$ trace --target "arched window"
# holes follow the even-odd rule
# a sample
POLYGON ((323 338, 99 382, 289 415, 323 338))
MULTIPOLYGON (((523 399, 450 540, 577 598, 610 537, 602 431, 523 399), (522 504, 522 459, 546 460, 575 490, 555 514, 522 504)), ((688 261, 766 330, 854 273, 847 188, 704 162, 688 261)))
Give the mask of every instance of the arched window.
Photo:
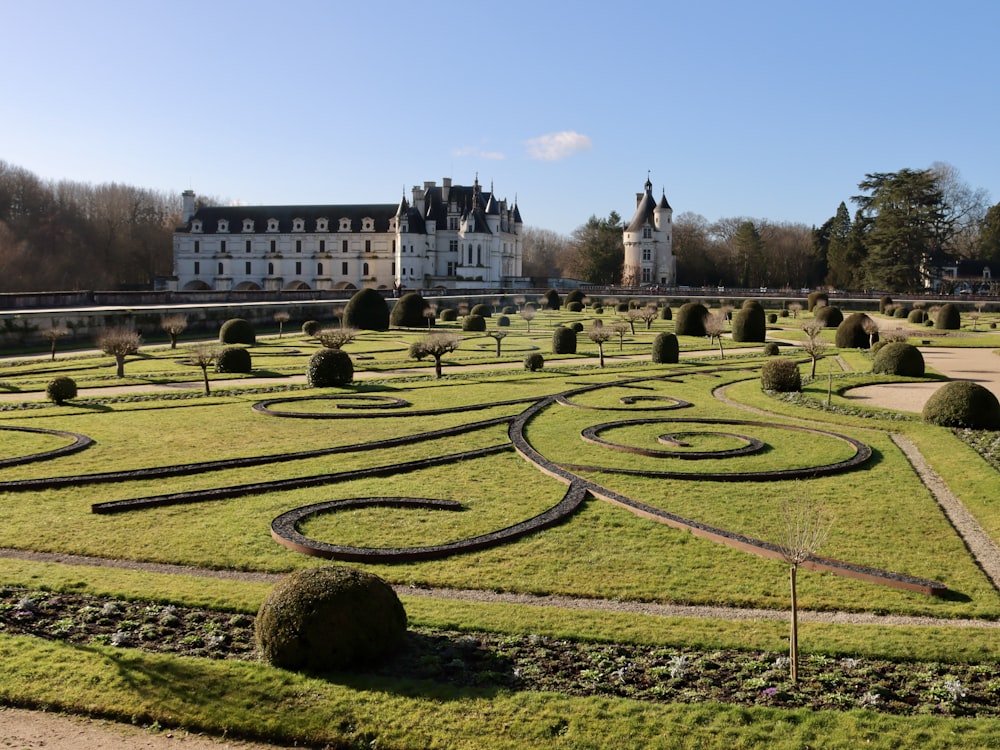
POLYGON ((274 267, 273 263, 268 262, 268 274, 269 276, 273 276, 274 272, 274 267))
POLYGON ((218 275, 222 275, 224 271, 224 267, 222 262, 218 262, 218 275))
POLYGON ((363 264, 363 268, 362 275, 364 276, 368 276, 369 274, 369 266, 368 262, 363 264))
POLYGON ((322 276, 323 272, 323 265, 321 262, 317 264, 317 274, 322 276))

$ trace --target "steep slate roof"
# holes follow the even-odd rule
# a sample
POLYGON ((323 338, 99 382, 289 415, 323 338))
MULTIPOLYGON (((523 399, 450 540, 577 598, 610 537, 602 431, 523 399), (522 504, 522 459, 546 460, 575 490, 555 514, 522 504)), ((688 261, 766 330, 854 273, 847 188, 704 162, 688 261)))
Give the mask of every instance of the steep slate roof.
POLYGON ((254 233, 265 233, 269 219, 278 219, 278 233, 292 233, 293 219, 304 219, 306 223, 304 234, 315 231, 316 219, 326 218, 329 223, 329 233, 336 234, 341 218, 350 218, 352 231, 361 232, 363 218, 374 218, 374 232, 388 232, 391 219, 396 216, 398 206, 393 204, 349 204, 345 205, 281 206, 210 206, 199 208, 188 223, 178 228, 178 232, 191 232, 192 221, 199 220, 203 223, 201 234, 216 234, 219 219, 229 220, 229 232, 222 234, 238 235, 242 233, 242 224, 244 219, 254 220, 254 233))
POLYGON ((652 195, 651 191, 652 187, 651 183, 648 179, 645 186, 645 192, 638 205, 634 216, 627 228, 628 232, 636 232, 640 230, 646 225, 654 226, 654 210, 657 206, 656 202, 652 195))

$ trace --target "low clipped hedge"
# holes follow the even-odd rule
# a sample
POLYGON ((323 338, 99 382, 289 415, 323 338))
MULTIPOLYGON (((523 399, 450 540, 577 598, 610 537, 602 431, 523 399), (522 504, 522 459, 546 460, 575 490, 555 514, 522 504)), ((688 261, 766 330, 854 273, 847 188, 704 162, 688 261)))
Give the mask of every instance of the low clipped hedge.
POLYGON ((46 395, 48 399, 58 405, 77 397, 78 391, 76 382, 72 378, 65 376, 59 376, 50 381, 46 388, 46 395))
POLYGON ((700 303, 689 302, 680 307, 675 319, 675 332, 678 336, 682 335, 702 337, 706 336, 705 322, 709 314, 707 308, 700 303))
POLYGON ((216 372, 221 373, 239 373, 246 374, 252 372, 252 362, 250 353, 247 349, 237 346, 227 346, 221 350, 216 360, 216 372))
POLYGON ((482 315, 469 313, 462 321, 462 330, 468 332, 485 332, 487 329, 486 319, 482 315))
POLYGON ((872 373, 913 377, 923 377, 925 370, 925 364, 921 352, 913 345, 902 342, 890 342, 879 348, 873 360, 872 373))
POLYGON ((934 321, 935 328, 941 330, 957 330, 961 328, 961 317, 958 307, 952 303, 946 303, 941 306, 936 315, 934 321))
POLYGON ((341 349, 333 349, 323 348, 312 355, 307 365, 306 375, 308 384, 313 387, 337 387, 349 384, 353 379, 354 370, 352 361, 349 355, 341 349))
POLYGON ((663 332, 658 334, 653 340, 652 349, 652 360, 655 363, 670 364, 675 364, 679 362, 679 345, 678 340, 675 334, 663 332))
POLYGON ((240 318, 234 318, 224 322, 220 328, 219 335, 219 342, 223 344, 240 344, 251 346, 255 344, 255 333, 252 325, 246 319, 240 318))
POLYGON ((559 326, 554 329, 552 339, 552 354, 575 354, 577 349, 577 332, 570 328, 565 326, 559 326))
POLYGON ((407 617, 402 604, 390 585, 372 573, 344 566, 327 566, 297 571, 278 582, 261 605, 255 623, 255 640, 262 660, 280 668, 321 673, 370 665, 397 650, 405 640, 407 617))
POLYGON ((992 392, 979 384, 969 381, 950 381, 940 388, 927 400, 922 412, 923 421, 946 427, 988 430, 1000 430, 1000 402, 992 392))
POLYGON ((774 358, 763 363, 760 376, 762 389, 766 391, 781 392, 796 392, 801 391, 801 376, 797 363, 790 359, 784 358, 774 358))

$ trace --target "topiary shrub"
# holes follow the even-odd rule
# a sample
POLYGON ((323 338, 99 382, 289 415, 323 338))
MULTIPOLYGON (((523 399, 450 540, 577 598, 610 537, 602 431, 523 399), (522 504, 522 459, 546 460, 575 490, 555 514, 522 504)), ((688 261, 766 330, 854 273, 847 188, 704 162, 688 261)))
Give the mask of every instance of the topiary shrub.
POLYGON ((312 355, 308 363, 306 373, 308 384, 313 387, 336 387, 349 384, 353 379, 354 370, 352 361, 349 355, 341 349, 333 349, 323 348, 312 355))
POLYGON ((938 311, 934 319, 934 325, 937 330, 958 330, 961 326, 961 316, 957 307, 952 303, 945 303, 938 311))
POLYGON ((485 332, 487 329, 486 319, 482 316, 477 314, 469 314, 462 320, 462 330, 468 332, 485 332))
POLYGON ((921 325, 925 323, 927 319, 927 314, 924 309, 916 308, 911 310, 907 316, 907 322, 914 324, 921 325))
POLYGON ((933 327, 934 325, 934 320, 928 316, 925 320, 924 324, 926 328, 927 327, 933 327))
POLYGON ((554 329, 552 340, 552 354, 575 354, 577 346, 577 332, 570 328, 563 326, 559 326, 554 329))
POLYGON ((508 316, 517 314, 517 308, 513 306, 507 305, 502 308, 501 313, 508 316))
POLYGON ((629 301, 624 301, 616 304, 615 308, 616 312, 623 313, 627 313, 629 309, 629 301))
POLYGON ((825 305, 816 309, 814 316, 816 320, 821 322, 826 328, 834 328, 840 325, 844 318, 842 311, 836 306, 825 305))
POLYGON ((764 309, 757 304, 757 306, 745 306, 736 312, 732 320, 732 341, 737 342, 763 342, 766 337, 766 322, 764 309))
POLYGON ((780 352, 780 348, 776 342, 767 342, 764 347, 763 352, 765 356, 777 356, 780 352))
POLYGON ((548 309, 556 310, 560 309, 561 301, 559 293, 553 289, 548 289, 544 295, 545 305, 548 309))
MULTIPOLYGON (((835 345, 840 348, 853 348, 868 349, 874 343, 871 336, 864 329, 867 321, 873 321, 870 317, 863 313, 853 313, 843 320, 837 328, 835 336, 835 345)), ((878 340, 877 332, 873 339, 878 340)))
POLYGON ((653 339, 652 350, 652 360, 654 363, 675 364, 679 362, 679 344, 676 335, 671 333, 660 333, 653 339))
POLYGON ((706 333, 705 328, 705 321, 708 316, 708 309, 700 303, 690 302, 680 306, 675 319, 675 332, 678 336, 683 335, 704 337, 706 333))
POLYGON ((891 297, 887 295, 880 296, 879 305, 879 313, 885 314, 888 307, 893 306, 893 301, 891 297))
POLYGON ((604 309, 603 305, 594 305, 593 310, 594 314, 600 315, 604 313, 604 309))
POLYGON ((745 299, 741 306, 742 309, 755 309, 761 311, 762 313, 765 312, 764 308, 758 300, 754 299, 745 299))
POLYGON ((568 327, 574 331, 575 333, 579 333, 583 331, 583 325, 580 321, 575 321, 568 326, 568 327))
POLYGON ((302 326, 302 333, 306 336, 311 337, 315 337, 316 334, 322 327, 319 321, 313 320, 306 320, 302 326))
POLYGON ((424 312, 428 305, 420 293, 410 292, 405 294, 396 301, 390 313, 390 324, 399 327, 427 327, 428 319, 424 316, 424 312))
POLYGON ((58 405, 60 405, 71 399, 76 398, 78 391, 76 382, 72 378, 64 376, 59 376, 50 381, 46 388, 46 395, 48 399, 58 405))
POLYGON ((911 307, 904 305, 901 304, 894 306, 892 313, 894 318, 907 318, 912 311, 911 307))
POLYGON ((818 302, 822 302, 826 306, 829 302, 829 298, 826 292, 811 292, 807 298, 807 307, 808 311, 812 312, 816 306, 818 302))
POLYGON ((458 315, 457 311, 453 308, 445 308, 439 311, 439 319, 443 322, 453 322, 457 320, 458 315))
POLYGON ((950 381, 940 388, 927 400, 922 412, 923 421, 942 426, 989 430, 1000 430, 1000 402, 992 392, 979 384, 969 381, 950 381))
POLYGON ((574 312, 578 313, 583 311, 583 302, 579 301, 566 302, 566 309, 570 312, 574 312))
POLYGON ((510 318, 506 315, 500 315, 497 319, 497 327, 510 327, 510 318))
POLYGON ((248 373, 252 372, 251 356, 249 351, 243 347, 234 346, 223 348, 218 355, 216 361, 216 372, 223 373, 248 373))
POLYGON ((911 377, 924 377, 925 367, 923 356, 917 347, 903 342, 892 342, 878 349, 873 360, 872 372, 878 374, 896 375, 911 377))
POLYGON ((997 323, 994 321, 990 323, 989 328, 992 329, 996 329, 997 327, 997 323))
POLYGON ((343 317, 344 327, 365 330, 386 331, 389 326, 389 312, 388 305, 384 297, 376 290, 369 288, 359 290, 353 295, 345 307, 343 317))
POLYGON ((542 369, 544 364, 544 359, 542 354, 537 352, 533 352, 525 356, 523 363, 525 368, 530 371, 535 372, 542 369))
POLYGON ((661 320, 668 321, 672 320, 672 312, 671 307, 666 303, 659 311, 659 317, 661 320))
POLYGON ((374 574, 343 566, 327 566, 299 571, 284 578, 276 584, 259 609, 255 623, 255 638, 258 650, 264 661, 280 668, 320 673, 368 665, 393 652, 404 643, 407 620, 404 608, 390 585, 374 574))
POLYGON ((574 289, 567 293, 564 302, 567 306, 575 302, 581 303, 581 307, 585 295, 582 291, 578 289, 574 289))
POLYGON ((473 306, 469 314, 478 315, 484 318, 492 318, 492 309, 486 304, 481 303, 473 306))
POLYGON ((797 364, 792 360, 785 358, 775 358, 765 362, 761 369, 761 386, 764 391, 785 392, 794 392, 801 391, 801 376, 797 364))
POLYGON ((783 318, 788 318, 790 314, 788 309, 784 308, 780 311, 780 317, 783 318))
POLYGON ((778 315, 774 313, 767 314, 767 322, 772 325, 776 324, 778 321, 778 315))
POLYGON ((255 335, 253 327, 247 320, 240 318, 234 318, 224 322, 219 331, 219 341, 223 344, 242 344, 250 346, 255 345, 255 335))

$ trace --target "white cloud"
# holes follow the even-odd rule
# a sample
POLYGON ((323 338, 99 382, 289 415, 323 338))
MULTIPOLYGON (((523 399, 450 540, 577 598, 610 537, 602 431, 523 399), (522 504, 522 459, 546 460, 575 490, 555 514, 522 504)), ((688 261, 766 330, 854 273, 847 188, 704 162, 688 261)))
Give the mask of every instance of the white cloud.
POLYGON ((485 151, 475 147, 460 147, 453 149, 452 154, 457 157, 475 157, 490 160, 506 160, 506 155, 501 152, 493 151, 485 151))
POLYGON ((552 161, 564 159, 579 151, 592 149, 592 142, 589 136, 583 135, 573 131, 562 131, 536 137, 526 141, 529 157, 533 159, 552 161))

